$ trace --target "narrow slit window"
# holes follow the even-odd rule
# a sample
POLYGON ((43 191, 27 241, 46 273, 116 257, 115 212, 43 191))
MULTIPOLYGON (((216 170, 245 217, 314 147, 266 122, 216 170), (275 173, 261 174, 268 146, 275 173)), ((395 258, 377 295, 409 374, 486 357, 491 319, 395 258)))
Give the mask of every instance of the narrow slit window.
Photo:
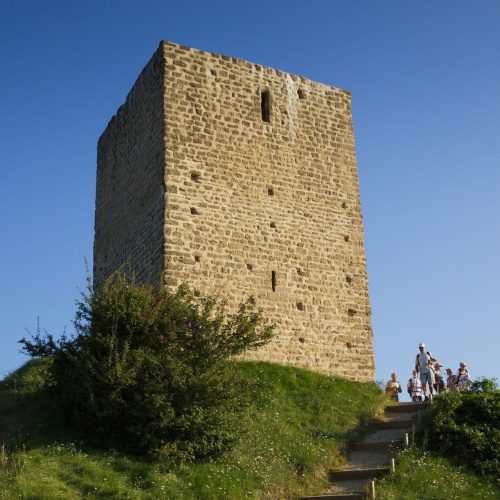
POLYGON ((276 286, 277 282, 276 275, 276 271, 272 271, 271 279, 272 289, 273 292, 276 291, 276 286))
POLYGON ((266 90, 261 92, 261 108, 262 120, 269 123, 270 121, 270 94, 268 90, 266 90))

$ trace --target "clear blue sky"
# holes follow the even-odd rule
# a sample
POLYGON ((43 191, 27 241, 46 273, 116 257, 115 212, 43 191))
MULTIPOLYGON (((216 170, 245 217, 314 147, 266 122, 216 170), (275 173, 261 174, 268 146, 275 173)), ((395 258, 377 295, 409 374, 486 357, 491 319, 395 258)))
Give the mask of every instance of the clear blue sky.
POLYGON ((24 335, 24 327, 35 329, 38 314, 42 325, 54 334, 71 327, 77 288, 85 285, 84 255, 92 261, 96 141, 162 38, 168 40, 278 68, 352 91, 354 117, 375 339, 377 379, 386 378, 395 369, 403 381, 409 377, 418 342, 424 340, 443 363, 456 369, 460 360, 467 361, 473 375, 499 376, 500 248, 500 5, 499 0, 389 1, 284 0, 222 1, 7 1, 0 1, 0 264, 0 375, 19 366, 26 358, 18 353, 17 340, 24 335))

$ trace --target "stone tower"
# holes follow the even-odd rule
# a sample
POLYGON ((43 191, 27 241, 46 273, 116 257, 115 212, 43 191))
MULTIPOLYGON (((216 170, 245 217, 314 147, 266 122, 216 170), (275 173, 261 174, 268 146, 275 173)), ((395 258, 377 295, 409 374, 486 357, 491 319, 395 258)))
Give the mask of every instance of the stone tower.
POLYGON ((98 144, 94 255, 94 281, 97 287, 114 270, 127 261, 140 281, 163 282, 174 290, 183 281, 203 293, 220 292, 233 307, 252 294, 267 318, 277 323, 276 337, 271 344, 247 356, 256 359, 284 363, 358 380, 374 381, 374 364, 371 321, 351 109, 350 92, 238 59, 205 52, 163 41, 100 138, 98 144))

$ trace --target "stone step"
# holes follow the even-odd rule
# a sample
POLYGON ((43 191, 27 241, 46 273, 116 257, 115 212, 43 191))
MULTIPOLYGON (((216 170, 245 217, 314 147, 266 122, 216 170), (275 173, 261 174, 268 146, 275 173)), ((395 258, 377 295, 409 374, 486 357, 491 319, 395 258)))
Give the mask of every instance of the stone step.
POLYGON ((384 467, 379 467, 359 469, 347 469, 331 471, 330 470, 328 474, 331 481, 336 482, 345 480, 358 479, 369 479, 382 477, 390 472, 390 466, 386 466, 384 467))
POLYGON ((402 446, 403 442, 402 440, 390 440, 392 441, 368 442, 362 442, 352 443, 349 448, 353 451, 391 451, 396 449, 402 446))
POLYGON ((301 497, 301 500, 317 500, 315 499, 324 500, 362 500, 366 498, 365 494, 361 493, 341 493, 337 494, 328 494, 313 496, 301 497))
POLYGON ((409 412, 413 411, 417 412, 417 411, 425 409, 429 406, 429 401, 425 402, 421 402, 413 403, 415 402, 407 403, 402 403, 395 405, 389 405, 385 407, 385 411, 390 413, 397 412, 409 412))
POLYGON ((417 420, 416 418, 412 418, 412 419, 380 421, 375 421, 371 427, 376 430, 393 429, 399 428, 400 429, 409 429, 416 424, 417 420))

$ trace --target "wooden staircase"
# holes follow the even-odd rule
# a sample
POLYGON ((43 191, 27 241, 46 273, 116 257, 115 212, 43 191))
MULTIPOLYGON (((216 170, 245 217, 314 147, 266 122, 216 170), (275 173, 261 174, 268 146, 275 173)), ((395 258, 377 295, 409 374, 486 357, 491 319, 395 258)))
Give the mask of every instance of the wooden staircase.
POLYGON ((371 432, 360 442, 351 444, 349 448, 349 458, 347 463, 342 469, 329 471, 331 487, 321 495, 303 497, 303 500, 323 499, 325 500, 362 499, 370 497, 366 492, 371 480, 382 477, 391 472, 391 460, 405 444, 405 435, 417 422, 419 412, 427 408, 429 403, 401 403, 394 405, 386 406, 384 412, 385 416, 384 420, 374 422, 371 432))

